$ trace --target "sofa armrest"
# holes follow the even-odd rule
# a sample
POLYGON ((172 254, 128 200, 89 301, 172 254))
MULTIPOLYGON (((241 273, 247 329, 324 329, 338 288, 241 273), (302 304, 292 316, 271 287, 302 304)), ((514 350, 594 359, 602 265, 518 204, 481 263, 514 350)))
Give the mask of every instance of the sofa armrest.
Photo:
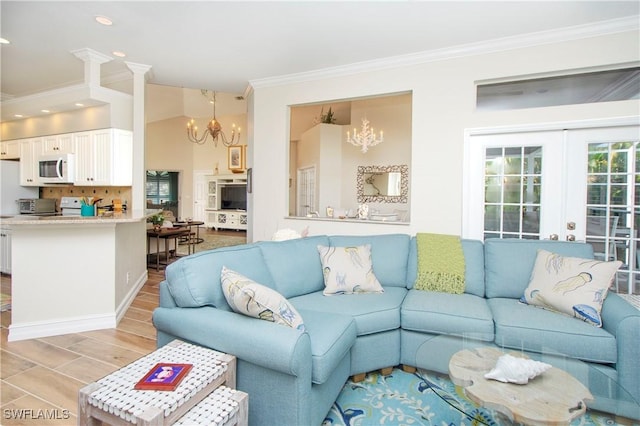
POLYGON ((182 339, 226 353, 234 355, 238 358, 256 365, 293 376, 311 377, 311 345, 309 335, 298 330, 281 325, 210 307, 190 308, 170 308, 160 307, 153 311, 153 323, 157 329, 182 339))
POLYGON ((640 312, 615 293, 611 293, 606 298, 601 312, 603 323, 603 328, 615 336, 617 345, 617 358, 616 369, 618 373, 618 382, 638 401, 640 401, 640 370, 637 365, 640 358, 640 312))
POLYGON ((159 287, 159 306, 169 308, 177 307, 175 300, 171 294, 168 287, 168 282, 165 280, 160 282, 159 287))

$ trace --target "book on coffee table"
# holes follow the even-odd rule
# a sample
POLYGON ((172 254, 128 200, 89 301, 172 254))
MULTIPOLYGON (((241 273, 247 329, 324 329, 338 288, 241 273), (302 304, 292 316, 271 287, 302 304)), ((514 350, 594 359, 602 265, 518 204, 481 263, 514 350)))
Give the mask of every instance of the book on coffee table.
POLYGON ((134 389, 141 390, 150 390, 173 391, 191 369, 193 365, 189 364, 163 363, 157 363, 134 387, 134 389))

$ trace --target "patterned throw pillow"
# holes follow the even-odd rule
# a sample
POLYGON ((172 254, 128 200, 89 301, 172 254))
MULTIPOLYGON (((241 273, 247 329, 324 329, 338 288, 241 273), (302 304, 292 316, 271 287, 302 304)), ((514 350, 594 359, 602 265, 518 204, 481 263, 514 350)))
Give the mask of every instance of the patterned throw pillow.
POLYGON ((372 265, 371 254, 371 244, 361 246, 351 247, 317 246, 319 251, 322 264, 325 288, 323 292, 324 295, 349 294, 362 293, 383 293, 384 290, 374 274, 372 265))
POLYGON ((280 294, 276 291, 268 287, 261 285, 246 277, 238 273, 223 266, 221 273, 221 284, 224 295, 228 303, 234 312, 243 314, 252 317, 288 326, 302 331, 306 330, 301 316, 289 302, 280 294))
POLYGON ((543 250, 539 250, 529 283, 521 300, 522 302, 569 315, 599 327, 603 327, 600 313, 609 288, 618 269, 623 262, 618 261, 608 262, 571 257, 565 257, 543 250))

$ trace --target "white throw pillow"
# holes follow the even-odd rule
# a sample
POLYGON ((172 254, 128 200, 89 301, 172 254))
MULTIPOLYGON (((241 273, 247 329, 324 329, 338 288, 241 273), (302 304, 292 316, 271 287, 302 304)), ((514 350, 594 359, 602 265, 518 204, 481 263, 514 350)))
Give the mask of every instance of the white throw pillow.
POLYGON ((373 272, 371 256, 371 245, 367 244, 362 246, 351 247, 317 246, 319 251, 322 264, 325 288, 323 292, 324 295, 349 294, 362 293, 383 293, 384 290, 373 272))
POLYGON ((278 292, 268 287, 257 283, 241 274, 227 268, 224 265, 221 272, 221 284, 224 295, 228 303, 234 312, 240 313, 248 316, 284 325, 297 329, 301 331, 305 331, 305 327, 301 316, 291 304, 278 292))
POLYGON ((602 321, 600 313, 609 288, 614 278, 616 272, 623 262, 617 261, 609 262, 571 257, 566 257, 543 250, 538 250, 537 256, 528 286, 525 291, 522 301, 528 304, 563 313, 590 323, 598 327, 602 327, 602 321))

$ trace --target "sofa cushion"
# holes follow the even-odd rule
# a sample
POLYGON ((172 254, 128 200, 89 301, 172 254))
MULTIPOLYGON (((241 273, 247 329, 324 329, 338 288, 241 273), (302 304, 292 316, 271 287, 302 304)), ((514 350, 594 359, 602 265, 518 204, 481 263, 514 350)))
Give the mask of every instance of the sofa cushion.
MULTIPOLYGON (((465 293, 483 297, 485 293, 484 258, 484 249, 482 241, 466 239, 461 240, 465 261, 465 293)), ((417 247, 416 238, 412 237, 410 243, 410 249, 407 278, 408 288, 412 289, 417 278, 417 247)))
POLYGON ((289 299, 292 304, 301 312, 305 310, 314 310, 322 312, 328 317, 338 314, 344 314, 349 315, 355 319, 358 336, 381 332, 400 328, 400 309, 407 290, 399 287, 386 287, 384 293, 345 295, 338 297, 326 297, 320 292, 313 293, 289 299))
POLYGON ((386 235, 358 236, 329 236, 330 245, 335 246, 358 246, 367 244, 371 244, 371 250, 374 273, 382 286, 386 287, 391 286, 402 287, 406 287, 406 278, 410 239, 409 235, 403 234, 390 234, 386 235))
POLYGON ((324 289, 324 284, 320 257, 317 249, 317 245, 329 245, 328 236, 314 236, 304 238, 281 241, 265 241, 257 244, 262 252, 265 261, 275 283, 275 289, 285 297, 288 298, 324 289))
POLYGON ((354 344, 356 339, 356 326, 353 318, 347 315, 336 314, 328 315, 324 312, 312 310, 301 309, 300 313, 304 317, 305 321, 306 330, 310 337, 312 357, 312 383, 321 384, 329 379, 339 363, 350 350, 354 344))
POLYGON ((412 289, 408 293, 402 305, 401 315, 402 329, 435 334, 463 336, 467 335, 479 340, 494 341, 494 326, 491 312, 484 298, 470 294, 454 294, 412 289))
POLYGON ((524 294, 524 290, 528 285, 536 258, 538 249, 542 249, 565 256, 579 257, 589 259, 593 259, 593 249, 591 245, 585 243, 543 240, 503 239, 487 239, 484 243, 485 273, 486 281, 486 298, 502 297, 518 299, 524 294))
POLYGON ((220 276, 223 264, 253 280, 274 289, 274 284, 263 258, 262 253, 256 245, 239 245, 200 252, 180 259, 167 267, 166 272, 167 285, 172 296, 179 307, 199 307, 208 305, 229 311, 230 307, 227 303, 221 288, 220 276))
POLYGON ((317 247, 321 259, 325 288, 322 293, 328 296, 333 295, 337 295, 371 293, 381 293, 385 291, 381 286, 373 271, 371 256, 371 246, 368 244, 362 246, 348 247, 326 246, 321 245, 317 247))
POLYGON ((620 261, 609 262, 562 256, 540 249, 531 276, 531 280, 524 294, 523 299, 525 303, 565 314, 587 322, 598 327, 602 327, 602 321, 600 313, 609 288, 618 269, 622 265, 620 261))
POLYGON ((554 353, 598 363, 617 363, 617 349, 615 337, 604 329, 595 327, 567 316, 521 303, 517 300, 508 298, 496 298, 487 300, 494 317, 496 338, 495 342, 498 346, 540 353, 554 353))
POLYGON ((224 295, 229 305, 234 312, 283 325, 303 331, 305 330, 303 319, 293 306, 281 295, 273 289, 263 286, 248 278, 238 273, 223 266, 221 273, 221 284, 224 295))

